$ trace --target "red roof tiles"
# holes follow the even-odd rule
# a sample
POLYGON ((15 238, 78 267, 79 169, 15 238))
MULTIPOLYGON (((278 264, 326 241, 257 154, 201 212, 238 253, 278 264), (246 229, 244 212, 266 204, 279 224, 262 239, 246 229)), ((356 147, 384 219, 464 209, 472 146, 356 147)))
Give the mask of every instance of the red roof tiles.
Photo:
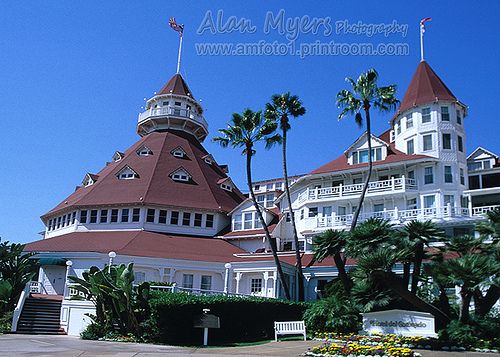
MULTIPOLYGON (((349 164, 347 156, 343 154, 336 159, 322 166, 317 169, 309 173, 312 174, 317 174, 334 172, 367 167, 368 163, 355 164, 353 165, 349 164)), ((373 164, 374 166, 386 164, 413 160, 424 159, 432 159, 431 157, 424 155, 408 155, 394 148, 394 144, 390 144, 388 148, 388 152, 385 160, 378 161, 374 161, 373 164)), ((389 136, 390 129, 380 135, 379 138, 385 142, 389 142, 389 140, 386 140, 389 136)))
POLYGON ((230 192, 221 188, 216 182, 228 176, 215 164, 209 165, 201 158, 208 154, 201 144, 191 135, 183 132, 171 130, 164 132, 155 132, 145 136, 129 148, 122 159, 116 162, 111 162, 98 173, 99 180, 89 187, 80 187, 72 194, 44 216, 52 215, 60 211, 82 207, 113 205, 139 205, 146 204, 162 206, 168 206, 229 212, 245 198, 236 187, 230 192), (193 178, 188 182, 180 182, 172 180, 169 175, 182 166, 193 178), (127 165, 140 176, 134 179, 118 179, 116 175, 127 165), (181 146, 188 156, 182 158, 174 157, 170 152, 175 148, 181 146), (146 156, 139 156, 135 151, 146 145, 154 154, 146 156))
POLYGON ((213 262, 227 262, 234 259, 233 254, 246 252, 221 239, 186 236, 180 236, 143 231, 117 231, 101 232, 77 232, 28 243, 24 250, 28 252, 93 252, 106 254, 112 250, 120 255, 172 259, 213 262))
POLYGON ((422 104, 431 103, 439 100, 452 101, 457 101, 456 97, 432 69, 427 62, 423 61, 418 65, 413 77, 398 110, 398 114, 403 112, 411 108, 422 104))
POLYGON ((156 95, 171 94, 175 94, 179 95, 188 96, 194 99, 194 98, 187 84, 184 80, 180 74, 175 74, 164 86, 156 95))

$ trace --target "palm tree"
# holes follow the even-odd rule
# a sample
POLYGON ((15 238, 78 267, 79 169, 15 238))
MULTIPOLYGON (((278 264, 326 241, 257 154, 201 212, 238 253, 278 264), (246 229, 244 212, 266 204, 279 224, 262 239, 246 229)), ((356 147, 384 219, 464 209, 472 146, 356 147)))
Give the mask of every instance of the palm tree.
POLYGON ((348 236, 348 232, 329 229, 320 234, 315 236, 313 240, 314 259, 319 262, 323 261, 327 257, 333 257, 338 273, 339 278, 344 288, 345 292, 349 292, 351 288, 351 282, 347 274, 345 266, 346 264, 345 259, 342 255, 344 251, 348 236))
POLYGON ((246 156, 247 183, 251 198, 262 226, 264 230, 266 238, 270 246, 279 277, 286 299, 290 299, 290 293, 277 252, 277 246, 275 238, 271 237, 268 227, 264 219, 261 208, 258 203, 254 192, 252 182, 251 161, 256 152, 255 149, 255 144, 262 141, 266 143, 266 148, 270 148, 274 144, 280 141, 281 137, 276 134, 272 135, 277 128, 277 124, 270 120, 264 120, 260 112, 254 112, 247 108, 241 115, 237 113, 233 113, 231 122, 226 129, 218 129, 222 136, 213 138, 213 141, 219 143, 223 147, 243 148, 242 154, 246 156))
POLYGON ((441 240, 444 236, 444 232, 436 227, 435 224, 430 221, 424 221, 412 220, 404 227, 403 232, 406 236, 414 245, 414 261, 413 272, 411 282, 411 292, 416 294, 418 285, 420 279, 423 261, 426 256, 425 253, 425 246, 429 246, 429 242, 441 240))
POLYGON ((355 121, 361 128, 363 121, 362 110, 364 111, 366 124, 366 134, 368 142, 368 173, 363 188, 358 206, 354 214, 351 226, 351 232, 356 226, 357 222, 372 173, 372 157, 371 132, 370 109, 372 106, 378 109, 382 112, 388 112, 396 108, 399 102, 395 97, 396 85, 392 85, 381 87, 377 87, 378 74, 375 69, 371 69, 361 74, 355 82, 352 78, 347 77, 345 80, 351 84, 352 91, 343 89, 337 94, 336 101, 338 107, 342 109, 338 117, 339 120, 349 114, 354 116, 355 121))
POLYGON ((299 244, 298 237, 289 189, 289 182, 287 168, 286 150, 287 138, 287 134, 291 127, 289 121, 289 117, 296 118, 305 114, 306 111, 298 97, 287 92, 281 95, 273 95, 270 102, 266 104, 265 117, 269 120, 275 121, 279 126, 281 130, 282 158, 284 182, 285 190, 291 222, 293 229, 293 235, 295 247, 296 263, 298 271, 298 297, 300 301, 304 300, 304 278, 302 268, 301 255, 299 249, 299 244))

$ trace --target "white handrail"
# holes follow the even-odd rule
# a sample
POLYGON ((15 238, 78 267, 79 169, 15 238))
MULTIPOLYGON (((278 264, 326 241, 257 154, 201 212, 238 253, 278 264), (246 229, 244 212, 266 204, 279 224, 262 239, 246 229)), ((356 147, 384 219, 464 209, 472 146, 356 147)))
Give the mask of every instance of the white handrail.
POLYGON ((13 316, 11 330, 12 332, 16 332, 18 323, 23 309, 24 304, 27 298, 29 297, 30 293, 31 286, 31 282, 28 282, 25 286, 25 287, 21 293, 21 294, 18 301, 13 313, 13 316))

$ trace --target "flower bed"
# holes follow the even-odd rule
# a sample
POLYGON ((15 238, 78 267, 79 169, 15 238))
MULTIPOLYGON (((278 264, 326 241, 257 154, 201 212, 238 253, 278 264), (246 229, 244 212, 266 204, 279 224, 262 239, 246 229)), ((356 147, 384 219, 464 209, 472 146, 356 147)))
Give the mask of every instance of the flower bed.
POLYGON ((416 357, 421 355, 413 351, 409 348, 403 347, 396 347, 388 343, 373 345, 366 345, 355 342, 335 343, 337 342, 324 342, 321 346, 315 347, 306 352, 306 356, 318 357, 325 356, 339 356, 337 357, 346 356, 352 357, 359 356, 398 357, 416 357))
POLYGON ((439 347, 439 340, 434 338, 428 338, 420 336, 405 336, 390 334, 383 335, 383 334, 362 335, 350 334, 346 335, 331 333, 316 333, 315 338, 328 341, 339 342, 355 342, 361 345, 375 346, 376 345, 391 345, 395 347, 402 348, 434 349, 439 347))

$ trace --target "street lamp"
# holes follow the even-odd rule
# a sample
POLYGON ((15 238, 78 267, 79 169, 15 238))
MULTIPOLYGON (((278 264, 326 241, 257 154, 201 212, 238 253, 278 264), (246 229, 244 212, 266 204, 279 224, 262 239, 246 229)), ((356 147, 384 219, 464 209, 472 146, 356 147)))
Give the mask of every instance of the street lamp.
POLYGON ((108 253, 109 259, 108 273, 112 272, 111 271, 111 267, 113 263, 113 259, 115 258, 117 254, 113 251, 112 251, 108 253))
POLYGON ((73 263, 71 260, 67 260, 69 261, 66 261, 66 272, 65 287, 64 296, 68 296, 69 294, 68 287, 69 283, 68 279, 70 270, 73 264, 73 263))
POLYGON ((228 293, 229 277, 229 271, 231 268, 232 267, 231 263, 227 263, 223 266, 225 267, 225 272, 224 289, 224 293, 226 294, 228 293))

